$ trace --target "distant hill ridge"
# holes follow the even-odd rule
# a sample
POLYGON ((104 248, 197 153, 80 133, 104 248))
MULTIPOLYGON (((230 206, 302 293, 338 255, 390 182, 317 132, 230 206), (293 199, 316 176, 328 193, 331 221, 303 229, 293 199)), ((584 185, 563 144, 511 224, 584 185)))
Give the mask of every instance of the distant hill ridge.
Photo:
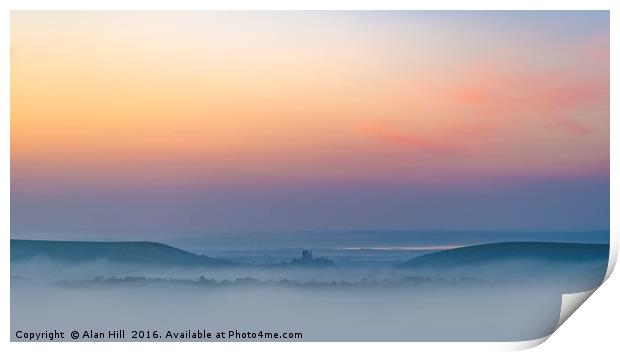
POLYGON ((573 263, 595 261, 607 261, 609 254, 609 245, 605 244, 559 243, 555 242, 504 242, 469 246, 446 250, 417 257, 398 265, 402 268, 446 268, 459 267, 467 265, 476 265, 509 260, 537 260, 556 263, 573 263))
POLYGON ((137 242, 106 242, 72 241, 21 240, 12 239, 10 245, 10 255, 12 263, 43 257, 65 264, 77 264, 101 260, 106 260, 112 263, 172 266, 226 266, 235 264, 227 260, 194 254, 165 244, 145 241, 137 242))

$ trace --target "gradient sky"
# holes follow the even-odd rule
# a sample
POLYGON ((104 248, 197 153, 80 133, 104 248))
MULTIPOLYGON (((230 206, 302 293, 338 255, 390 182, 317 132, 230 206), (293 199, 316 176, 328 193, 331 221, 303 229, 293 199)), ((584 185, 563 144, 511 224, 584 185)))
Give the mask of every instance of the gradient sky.
POLYGON ((139 237, 163 233, 230 233, 338 229, 486 229, 561 230, 608 229, 609 223, 609 12, 375 12, 241 13, 74 13, 18 12, 12 14, 11 73, 11 231, 14 236, 58 238, 70 233, 96 237, 103 233, 121 233, 139 237))

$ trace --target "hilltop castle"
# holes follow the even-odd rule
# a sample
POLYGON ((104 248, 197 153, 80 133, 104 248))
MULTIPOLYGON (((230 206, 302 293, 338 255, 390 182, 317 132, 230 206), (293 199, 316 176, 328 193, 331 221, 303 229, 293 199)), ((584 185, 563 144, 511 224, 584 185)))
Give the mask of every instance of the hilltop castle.
POLYGON ((300 258, 293 259, 290 263, 292 265, 311 266, 326 266, 333 265, 335 262, 325 257, 313 257, 311 250, 303 250, 300 258))

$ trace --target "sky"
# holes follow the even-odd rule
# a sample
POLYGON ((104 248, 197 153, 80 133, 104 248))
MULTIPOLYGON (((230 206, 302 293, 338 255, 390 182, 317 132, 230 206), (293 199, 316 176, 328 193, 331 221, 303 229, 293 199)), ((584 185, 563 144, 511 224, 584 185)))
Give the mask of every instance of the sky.
POLYGON ((12 13, 11 66, 11 236, 60 239, 73 234, 94 239, 104 233, 139 238, 178 233, 215 234, 320 230, 400 229, 495 230, 582 230, 609 229, 609 12, 398 12, 182 12, 162 13, 16 12, 12 13))

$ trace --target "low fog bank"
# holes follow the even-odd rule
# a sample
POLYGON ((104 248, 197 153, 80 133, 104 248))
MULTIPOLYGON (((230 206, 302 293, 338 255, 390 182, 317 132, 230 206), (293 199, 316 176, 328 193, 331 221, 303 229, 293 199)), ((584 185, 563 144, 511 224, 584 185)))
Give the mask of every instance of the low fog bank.
POLYGON ((119 329, 136 330, 171 330, 204 329, 208 331, 228 330, 286 332, 302 332, 304 341, 507 341, 535 339, 551 333, 558 319, 561 297, 555 288, 532 285, 520 285, 485 287, 467 286, 455 286, 450 289, 427 289, 415 290, 402 288, 346 289, 294 289, 276 286, 262 287, 244 287, 236 286, 219 289, 208 289, 181 287, 114 287, 76 288, 24 285, 18 283, 11 286, 11 328, 13 341, 17 330, 86 330, 105 331, 119 329))
POLYGON ((351 282, 356 282, 364 279, 372 280, 396 279, 402 276, 391 264, 373 264, 353 266, 341 266, 337 265, 313 267, 282 265, 241 265, 227 268, 211 267, 188 267, 141 265, 129 265, 100 260, 85 263, 78 265, 68 265, 55 262, 43 257, 11 264, 11 277, 26 281, 39 282, 52 284, 61 281, 80 281, 93 279, 97 277, 109 278, 140 277, 171 279, 184 279, 195 280, 202 276, 216 281, 241 279, 250 277, 262 281, 268 281, 289 280, 307 282, 328 282, 345 280, 351 282))
POLYGON ((96 261, 78 265, 69 265, 59 264, 44 258, 38 258, 34 260, 11 264, 11 277, 13 282, 49 285, 124 285, 146 284, 189 285, 231 285, 284 284, 288 286, 292 284, 323 285, 355 285, 363 287, 369 285, 424 285, 454 283, 500 284, 518 284, 525 283, 554 285, 563 293, 578 292, 594 288, 602 282, 608 263, 602 260, 559 264, 553 261, 535 260, 507 260, 481 264, 450 268, 404 268, 399 266, 370 264, 354 266, 300 267, 283 265, 269 266, 242 266, 227 268, 207 268, 167 267, 124 265, 102 261, 96 261))
POLYGON ((11 296, 11 328, 13 341, 17 330, 85 330, 104 331, 122 329, 131 330, 184 331, 188 329, 204 329, 208 331, 301 332, 305 341, 511 341, 535 339, 551 333, 558 319, 562 293, 582 291, 600 283, 607 263, 601 262, 563 267, 561 273, 550 263, 503 262, 488 266, 471 267, 452 270, 406 270, 388 266, 371 266, 354 269, 333 267, 317 268, 267 267, 257 268, 204 269, 170 268, 165 269, 116 267, 112 271, 108 263, 92 263, 84 267, 70 269, 52 265, 44 267, 55 272, 56 281, 41 275, 36 279, 15 275, 27 269, 35 273, 39 263, 12 267, 11 296), (145 276, 124 275, 141 271, 145 276), (98 271, 104 275, 97 277, 92 274, 98 271))

